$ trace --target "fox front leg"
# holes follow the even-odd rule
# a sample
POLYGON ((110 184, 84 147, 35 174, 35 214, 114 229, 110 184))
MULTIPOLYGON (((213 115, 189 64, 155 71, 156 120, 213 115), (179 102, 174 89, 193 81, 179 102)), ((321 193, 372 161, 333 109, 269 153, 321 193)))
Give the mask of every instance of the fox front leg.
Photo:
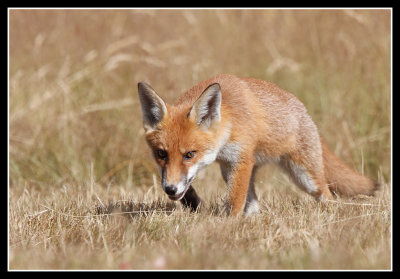
POLYGON ((227 213, 236 216, 241 212, 245 203, 252 177, 254 165, 254 161, 250 159, 246 160, 242 160, 234 165, 221 165, 221 169, 224 179, 227 183, 227 196, 225 204, 225 209, 227 213))
POLYGON ((184 207, 186 207, 190 208, 191 211, 195 211, 200 208, 200 205, 202 201, 198 195, 197 194, 194 188, 190 185, 184 196, 180 201, 184 207))

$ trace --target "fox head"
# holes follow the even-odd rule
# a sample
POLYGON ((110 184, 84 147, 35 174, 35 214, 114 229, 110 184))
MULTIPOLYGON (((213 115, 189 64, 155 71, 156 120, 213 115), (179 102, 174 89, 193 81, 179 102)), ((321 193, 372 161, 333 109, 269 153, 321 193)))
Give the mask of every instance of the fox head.
POLYGON ((212 163, 216 158, 218 151, 216 140, 216 131, 221 120, 221 103, 222 97, 220 85, 217 83, 212 84, 205 89, 197 100, 192 104, 182 104, 175 106, 171 106, 165 103, 157 94, 151 86, 141 81, 138 85, 138 93, 142 108, 143 124, 146 136, 146 140, 151 150, 153 156, 159 168, 162 177, 161 181, 162 187, 170 199, 174 200, 178 200, 182 199, 189 187, 199 169, 212 163))

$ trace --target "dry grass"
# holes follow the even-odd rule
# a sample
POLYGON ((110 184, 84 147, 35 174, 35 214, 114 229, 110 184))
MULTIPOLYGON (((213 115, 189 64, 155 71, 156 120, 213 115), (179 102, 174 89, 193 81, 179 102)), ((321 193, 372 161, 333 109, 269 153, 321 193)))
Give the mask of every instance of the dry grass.
POLYGON ((12 194, 10 200, 10 269, 17 269, 224 269, 390 269, 390 197, 387 191, 377 198, 319 204, 303 193, 294 192, 288 186, 281 189, 269 188, 261 192, 263 208, 261 215, 250 218, 237 218, 221 216, 218 209, 221 205, 217 193, 210 195, 202 193, 207 200, 207 207, 200 213, 191 213, 183 210, 179 204, 167 201, 162 193, 157 193, 158 185, 145 192, 121 195, 121 189, 107 193, 98 185, 82 189, 77 185, 68 184, 54 194, 25 189, 20 193, 12 194), (120 200, 103 200, 108 197, 120 200))
POLYGON ((9 269, 373 269, 391 269, 391 49, 390 10, 74 10, 10 10, 9 171, 9 269), (251 218, 224 217, 219 214, 225 187, 215 164, 199 174, 194 186, 206 203, 205 210, 194 214, 183 210, 180 204, 168 201, 159 185, 159 177, 144 142, 136 85, 141 80, 149 82, 170 103, 194 83, 221 72, 267 79, 297 95, 304 103, 325 138, 336 154, 355 168, 380 181, 384 187, 375 198, 366 197, 319 204, 293 186, 287 177, 271 166, 263 168, 255 185, 263 207, 261 214, 251 218))

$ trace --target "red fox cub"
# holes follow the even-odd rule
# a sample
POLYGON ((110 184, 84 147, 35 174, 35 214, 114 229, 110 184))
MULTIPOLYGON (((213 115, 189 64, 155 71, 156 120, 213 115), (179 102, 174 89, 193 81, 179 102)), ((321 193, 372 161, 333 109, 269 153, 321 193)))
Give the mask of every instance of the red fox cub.
POLYGON ((161 185, 163 189, 171 200, 180 200, 184 206, 196 210, 201 201, 191 184, 198 170, 216 161, 219 163, 223 178, 228 185, 225 205, 227 212, 235 216, 244 210, 244 215, 256 214, 259 209, 254 187, 254 176, 259 166, 271 162, 279 164, 291 177, 296 185, 319 200, 331 199, 333 193, 345 196, 360 194, 370 195, 377 189, 378 183, 354 171, 339 159, 329 150, 304 106, 297 97, 269 82, 252 78, 240 78, 232 75, 220 74, 194 86, 181 96, 174 105, 167 105, 149 85, 143 82, 138 83, 138 92, 141 103, 146 140, 162 175, 161 185))

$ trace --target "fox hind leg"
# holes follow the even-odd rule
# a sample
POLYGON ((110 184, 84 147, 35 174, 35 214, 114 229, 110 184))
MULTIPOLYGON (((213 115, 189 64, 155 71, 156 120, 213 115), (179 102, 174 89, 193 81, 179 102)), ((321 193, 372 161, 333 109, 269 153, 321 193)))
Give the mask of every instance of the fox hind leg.
POLYGON ((318 201, 322 201, 326 199, 331 199, 332 195, 328 187, 328 185, 324 175, 323 170, 318 171, 314 169, 308 169, 302 165, 296 163, 290 159, 281 161, 281 165, 288 173, 294 182, 299 188, 315 197, 318 201))

